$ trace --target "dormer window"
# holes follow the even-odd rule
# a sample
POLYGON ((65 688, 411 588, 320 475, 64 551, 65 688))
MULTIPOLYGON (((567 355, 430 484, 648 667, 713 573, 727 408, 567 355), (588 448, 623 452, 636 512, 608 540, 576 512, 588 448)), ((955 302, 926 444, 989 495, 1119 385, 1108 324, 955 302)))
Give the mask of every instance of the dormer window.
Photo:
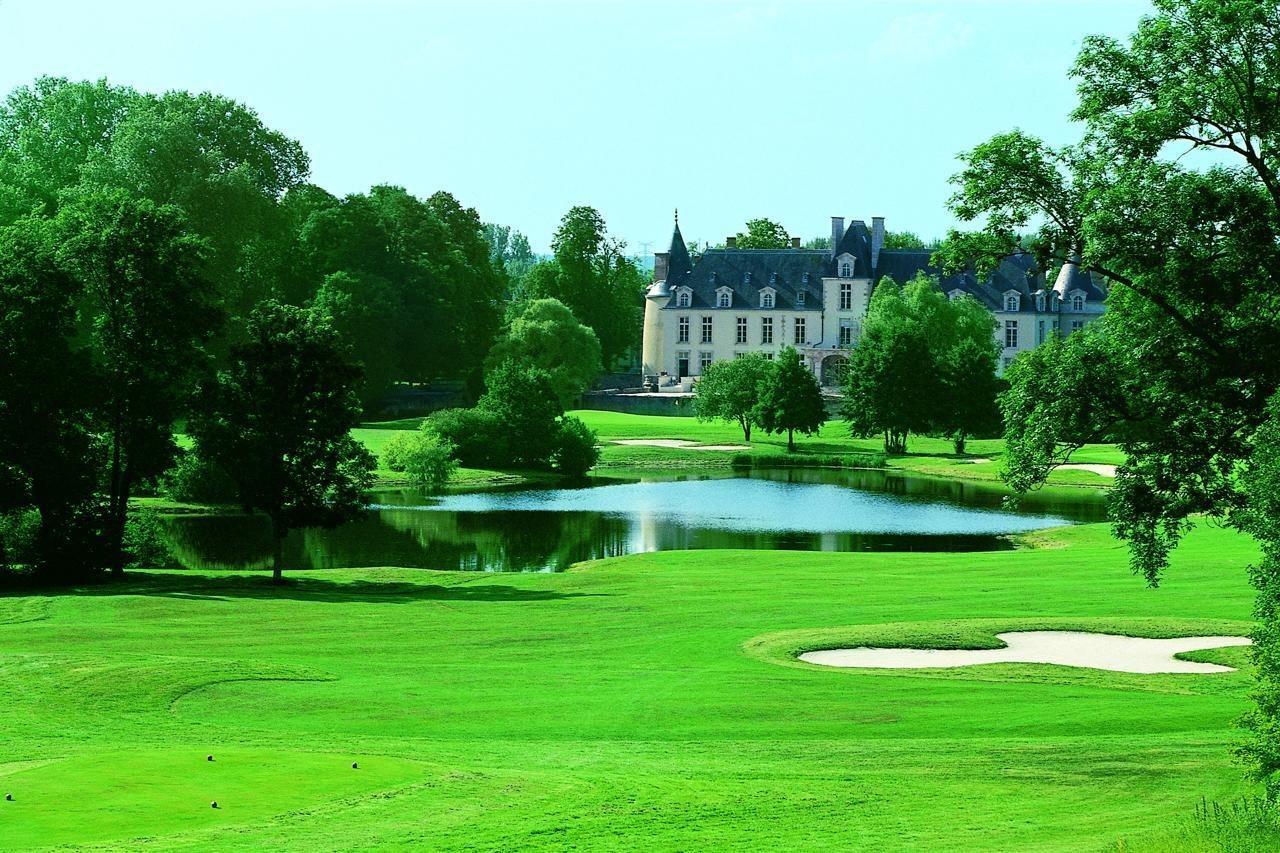
POLYGON ((842 253, 837 260, 837 269, 839 278, 849 278, 853 277, 856 266, 856 260, 852 254, 848 253, 842 253))
POLYGON ((1083 311, 1085 300, 1084 295, 1076 291, 1071 298, 1072 311, 1083 311))
POLYGON ((676 303, 677 307, 686 308, 691 306, 691 289, 684 287, 679 287, 676 292, 676 303))
POLYGON ((727 287, 722 287, 717 289, 717 307, 722 308, 729 308, 732 304, 732 290, 727 287))
POLYGON ((1045 311, 1045 296, 1044 291, 1038 291, 1036 294, 1036 311, 1045 311))
POLYGON ((764 309, 771 309, 775 307, 775 300, 776 292, 770 288, 763 288, 760 293, 760 307, 764 309))
POLYGON ((796 307, 805 307, 806 303, 806 297, 807 295, 805 291, 798 291, 796 295, 796 307))
POLYGON ((964 291, 958 288, 952 290, 947 293, 949 301, 954 301, 958 299, 964 295, 964 291))
POLYGON ((1005 294, 1004 305, 1004 310, 1010 312, 1015 312, 1020 310, 1020 295, 1015 292, 1010 292, 1005 294))

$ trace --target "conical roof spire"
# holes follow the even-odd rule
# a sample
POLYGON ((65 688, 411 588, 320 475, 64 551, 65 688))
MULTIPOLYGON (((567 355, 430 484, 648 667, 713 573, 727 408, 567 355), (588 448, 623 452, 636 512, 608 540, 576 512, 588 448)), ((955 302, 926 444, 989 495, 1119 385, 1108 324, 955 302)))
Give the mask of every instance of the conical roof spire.
POLYGON ((1080 281, 1082 274, 1079 268, 1079 260, 1070 257, 1063 265, 1053 286, 1053 290, 1060 300, 1065 300, 1067 293, 1081 287, 1080 281))
POLYGON ((692 271, 692 263, 684 240, 679 227, 677 209, 675 213, 675 223, 670 246, 667 279, 671 282, 678 282, 692 271))

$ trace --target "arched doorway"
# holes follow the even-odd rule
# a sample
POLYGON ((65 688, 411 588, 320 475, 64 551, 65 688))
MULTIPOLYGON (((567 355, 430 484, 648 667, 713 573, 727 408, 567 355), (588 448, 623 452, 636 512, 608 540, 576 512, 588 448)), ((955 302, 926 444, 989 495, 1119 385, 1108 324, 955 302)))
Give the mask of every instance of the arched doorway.
POLYGON ((846 356, 840 355, 832 355, 823 360, 821 367, 821 382, 824 387, 837 387, 843 385, 848 369, 848 360, 846 356))

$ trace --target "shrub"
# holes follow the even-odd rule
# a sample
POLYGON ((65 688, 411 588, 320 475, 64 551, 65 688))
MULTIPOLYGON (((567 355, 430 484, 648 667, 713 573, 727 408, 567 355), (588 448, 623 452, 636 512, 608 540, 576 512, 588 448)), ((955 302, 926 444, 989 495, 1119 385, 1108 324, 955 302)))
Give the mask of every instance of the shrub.
POLYGON ((0 571, 16 571, 34 564, 37 560, 40 519, 39 513, 33 509, 22 509, 0 515, 0 571))
POLYGON ((164 526, 158 514, 154 510, 144 509, 129 516, 126 521, 123 538, 123 548, 125 552, 125 564, 127 568, 158 568, 167 566, 171 561, 171 555, 164 537, 164 526))
POLYGON ((577 417, 565 416, 561 420, 552 459, 555 468, 567 476, 580 477, 584 475, 598 462, 599 456, 596 433, 577 417))
POLYGON ((502 422, 497 414, 487 409, 474 408, 470 409, 447 409, 432 414, 426 422, 431 432, 452 447, 454 458, 463 465, 470 467, 493 467, 507 464, 507 441, 502 422))
POLYGON ((384 451, 384 465, 391 470, 406 473, 416 485, 429 492, 438 491, 444 487, 458 466, 453 456, 455 449, 451 443, 439 437, 428 429, 424 428, 414 432, 398 434, 389 441, 384 451))
POLYGON ((185 450, 179 452, 174 464, 161 478, 160 493, 172 501, 196 503, 221 503, 234 502, 237 498, 235 487, 230 478, 218 467, 202 459, 193 451, 185 450))

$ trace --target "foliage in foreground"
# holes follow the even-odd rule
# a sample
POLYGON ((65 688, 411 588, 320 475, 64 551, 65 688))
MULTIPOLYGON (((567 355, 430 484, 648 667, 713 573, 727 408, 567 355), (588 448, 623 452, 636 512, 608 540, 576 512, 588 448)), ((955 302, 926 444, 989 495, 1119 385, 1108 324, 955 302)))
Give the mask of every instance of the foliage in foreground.
POLYGON ((937 259, 950 268, 977 259, 990 267, 1002 254, 1031 251, 1041 270, 1072 262, 1111 285, 1104 318, 1013 372, 1005 407, 1011 483, 1021 491, 1035 486, 1082 442, 1113 439, 1127 455, 1109 502, 1116 533, 1129 543, 1133 569, 1156 584, 1195 514, 1205 514, 1250 531, 1267 545, 1268 555, 1254 575, 1262 624, 1255 649, 1261 677, 1246 755, 1273 795, 1280 793, 1280 687, 1274 670, 1280 633, 1272 544, 1280 538, 1275 515, 1261 512, 1271 501, 1276 391, 1280 390, 1280 135, 1275 99, 1280 83, 1274 48, 1280 28, 1280 4, 1273 0, 1158 0, 1127 43, 1102 35, 1086 38, 1073 70, 1081 100, 1072 117, 1086 126, 1082 143, 1055 148, 1020 130, 999 135, 964 155, 953 205, 960 217, 988 223, 980 235, 954 235, 937 259), (1209 168, 1196 168, 1186 149, 1215 155, 1209 168), (1028 241, 1016 236, 1034 222, 1043 223, 1028 241))

